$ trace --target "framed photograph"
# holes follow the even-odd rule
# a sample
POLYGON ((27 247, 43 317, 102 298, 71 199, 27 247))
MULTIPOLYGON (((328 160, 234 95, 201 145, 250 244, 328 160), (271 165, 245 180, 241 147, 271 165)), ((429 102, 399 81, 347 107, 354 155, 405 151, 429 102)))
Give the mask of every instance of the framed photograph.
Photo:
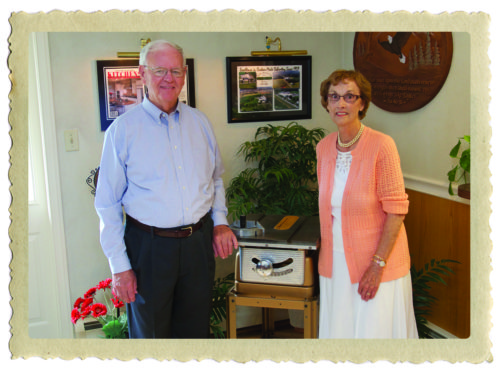
POLYGON ((229 123, 307 119, 311 119, 311 56, 278 56, 260 57, 226 57, 227 86, 227 111, 229 123))
MULTIPOLYGON (((147 90, 143 85, 139 72, 139 60, 135 59, 123 59, 119 60, 102 60, 96 61, 97 69, 98 88, 101 131, 105 131, 109 126, 117 117, 133 108, 141 103, 143 99, 147 94, 147 90)), ((187 71, 185 84, 181 93, 178 99, 195 108, 194 69, 194 59, 186 59, 187 71)))
POLYGON ((99 105, 101 125, 101 131, 105 131, 113 121, 120 115, 130 110, 137 105, 141 103, 145 94, 141 78, 139 74, 139 60, 123 59, 121 60, 102 60, 96 61, 97 65, 97 72, 99 99, 99 105))
POLYGON ((179 94, 179 99, 190 106, 194 108, 196 107, 195 96, 195 83, 194 62, 194 58, 187 58, 186 60, 187 72, 185 78, 185 83, 182 90, 180 96, 179 94))

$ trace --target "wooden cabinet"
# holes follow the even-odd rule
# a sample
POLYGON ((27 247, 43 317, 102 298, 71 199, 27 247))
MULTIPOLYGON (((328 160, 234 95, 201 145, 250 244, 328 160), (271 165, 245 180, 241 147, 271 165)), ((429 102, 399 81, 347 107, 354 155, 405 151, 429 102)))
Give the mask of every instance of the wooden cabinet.
POLYGON ((418 269, 432 259, 451 259, 461 262, 450 266, 456 274, 444 279, 448 286, 437 283, 432 283, 432 294, 439 300, 433 305, 432 314, 426 319, 459 338, 468 338, 470 334, 470 215, 470 206, 467 204, 407 189, 410 203, 409 211, 404 222, 406 228, 412 262, 418 269))

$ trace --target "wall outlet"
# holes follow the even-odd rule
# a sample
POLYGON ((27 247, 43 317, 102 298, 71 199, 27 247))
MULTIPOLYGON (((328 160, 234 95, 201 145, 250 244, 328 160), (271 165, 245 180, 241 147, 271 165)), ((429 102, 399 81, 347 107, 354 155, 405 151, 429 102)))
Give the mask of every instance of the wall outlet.
POLYGON ((79 150, 78 129, 72 129, 64 131, 65 149, 67 151, 77 151, 79 150))

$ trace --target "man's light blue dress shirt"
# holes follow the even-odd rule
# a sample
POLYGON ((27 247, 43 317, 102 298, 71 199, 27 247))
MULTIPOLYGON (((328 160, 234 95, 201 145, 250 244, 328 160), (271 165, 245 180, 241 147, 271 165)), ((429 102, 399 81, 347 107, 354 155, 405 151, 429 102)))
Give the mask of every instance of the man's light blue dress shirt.
POLYGON ((203 113, 180 102, 174 112, 169 115, 159 109, 146 98, 142 104, 118 117, 107 130, 105 135, 95 202, 95 206, 100 219, 101 245, 110 265, 113 274, 131 269, 124 242, 123 207, 126 213, 144 224, 161 228, 169 228, 197 223, 211 209, 214 225, 227 225, 227 212, 223 182, 221 177, 224 170, 219 150, 211 124, 203 113))

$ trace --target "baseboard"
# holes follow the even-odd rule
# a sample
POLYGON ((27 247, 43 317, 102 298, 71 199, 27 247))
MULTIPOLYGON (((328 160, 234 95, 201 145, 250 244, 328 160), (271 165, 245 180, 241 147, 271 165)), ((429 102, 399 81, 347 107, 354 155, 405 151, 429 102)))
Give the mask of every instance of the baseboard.
POLYGON ((454 335, 434 324, 428 321, 425 325, 431 330, 431 337, 434 339, 457 339, 460 338, 454 335))

